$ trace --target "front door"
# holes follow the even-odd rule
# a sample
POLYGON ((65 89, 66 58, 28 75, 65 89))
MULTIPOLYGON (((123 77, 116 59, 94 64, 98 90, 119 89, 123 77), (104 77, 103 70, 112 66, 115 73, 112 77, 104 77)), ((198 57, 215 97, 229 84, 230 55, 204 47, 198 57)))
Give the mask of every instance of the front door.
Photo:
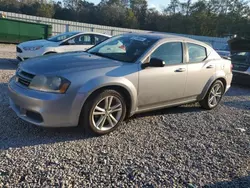
POLYGON ((58 52, 69 52, 80 51, 84 51, 90 48, 94 45, 94 40, 93 35, 89 34, 83 34, 72 38, 65 42, 60 45, 57 49, 58 52))
POLYGON ((166 63, 164 67, 148 67, 139 71, 139 79, 138 108, 144 108, 164 105, 169 103, 173 103, 179 99, 183 98, 185 87, 187 75, 187 66, 183 60, 183 44, 180 42, 168 42, 161 45, 151 54, 150 58, 157 58, 162 60, 166 63))

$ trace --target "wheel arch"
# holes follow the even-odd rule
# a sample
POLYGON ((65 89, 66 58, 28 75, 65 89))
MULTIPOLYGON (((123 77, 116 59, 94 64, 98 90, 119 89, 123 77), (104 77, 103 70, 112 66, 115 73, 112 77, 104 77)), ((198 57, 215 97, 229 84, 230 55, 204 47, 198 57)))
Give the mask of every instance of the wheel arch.
POLYGON ((137 98, 137 92, 136 88, 131 82, 126 79, 118 80, 114 81, 106 78, 104 83, 103 84, 103 79, 99 78, 100 79, 96 79, 92 80, 86 84, 83 85, 78 92, 83 93, 87 96, 85 98, 81 106, 81 111, 86 103, 87 99, 88 100, 96 94, 104 90, 114 90, 121 93, 124 98, 126 102, 126 108, 127 112, 126 113, 126 117, 129 117, 134 114, 135 110, 136 110, 137 98))
POLYGON ((227 85, 226 79, 223 77, 219 77, 221 78, 218 78, 214 81, 219 80, 223 83, 224 89, 224 93, 227 85))
POLYGON ((209 89, 215 81, 219 80, 223 83, 224 89, 226 89, 227 81, 226 83, 226 78, 224 76, 220 75, 221 76, 217 75, 219 76, 215 76, 209 79, 209 81, 208 81, 203 89, 202 93, 201 94, 198 98, 198 102, 199 101, 205 98, 206 95, 209 89))
POLYGON ((58 53, 54 51, 48 51, 46 52, 42 55, 54 54, 58 53))
MULTIPOLYGON (((126 117, 129 117, 131 114, 133 106, 133 100, 131 94, 127 89, 127 88, 124 87, 120 85, 107 85, 96 89, 90 93, 88 97, 85 99, 87 100, 94 96, 102 91, 107 90, 114 90, 118 92, 123 96, 126 103, 126 117)), ((85 103, 84 103, 82 107, 83 108, 85 103)))

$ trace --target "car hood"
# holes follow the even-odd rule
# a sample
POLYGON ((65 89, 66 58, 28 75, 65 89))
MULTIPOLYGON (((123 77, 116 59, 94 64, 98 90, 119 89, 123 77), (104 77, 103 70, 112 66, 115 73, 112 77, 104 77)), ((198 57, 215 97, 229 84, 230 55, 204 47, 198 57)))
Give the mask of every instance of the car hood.
POLYGON ((50 41, 46 40, 42 39, 44 40, 35 40, 24 42, 19 44, 18 46, 22 47, 26 47, 41 46, 53 46, 58 44, 55 42, 50 41))
POLYGON ((98 69, 112 67, 120 66, 124 63, 121 62, 109 59, 94 55, 89 54, 85 52, 77 52, 73 53, 67 53, 44 56, 27 60, 25 61, 20 64, 19 68, 29 73, 36 74, 34 75, 42 74, 47 75, 52 74, 67 73, 72 72, 83 71, 93 69, 98 69))

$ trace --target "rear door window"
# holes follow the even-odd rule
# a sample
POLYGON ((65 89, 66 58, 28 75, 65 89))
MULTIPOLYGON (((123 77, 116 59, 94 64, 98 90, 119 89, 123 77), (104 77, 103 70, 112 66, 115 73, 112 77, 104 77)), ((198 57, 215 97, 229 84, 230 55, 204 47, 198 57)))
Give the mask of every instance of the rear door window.
POLYGON ((204 61, 207 57, 207 53, 206 48, 200 45, 189 43, 187 43, 189 58, 189 63, 198 63, 204 61))

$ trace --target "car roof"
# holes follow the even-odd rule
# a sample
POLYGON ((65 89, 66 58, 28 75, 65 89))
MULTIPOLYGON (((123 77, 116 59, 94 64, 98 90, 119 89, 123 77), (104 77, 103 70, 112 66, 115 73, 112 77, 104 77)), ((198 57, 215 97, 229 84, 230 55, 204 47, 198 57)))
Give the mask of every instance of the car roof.
POLYGON ((112 36, 106 34, 95 32, 87 31, 85 32, 73 32, 71 33, 80 34, 93 34, 100 35, 110 37, 112 36))
POLYGON ((71 31, 69 32, 59 33, 62 34, 66 33, 75 35, 80 33, 82 32, 75 31, 71 31))
POLYGON ((149 38, 161 40, 162 39, 174 39, 182 41, 190 42, 203 45, 204 46, 209 46, 209 45, 201 41, 196 40, 189 38, 176 35, 163 33, 159 32, 146 32, 136 33, 132 32, 130 33, 126 33, 126 35, 136 36, 140 37, 144 37, 149 38))

